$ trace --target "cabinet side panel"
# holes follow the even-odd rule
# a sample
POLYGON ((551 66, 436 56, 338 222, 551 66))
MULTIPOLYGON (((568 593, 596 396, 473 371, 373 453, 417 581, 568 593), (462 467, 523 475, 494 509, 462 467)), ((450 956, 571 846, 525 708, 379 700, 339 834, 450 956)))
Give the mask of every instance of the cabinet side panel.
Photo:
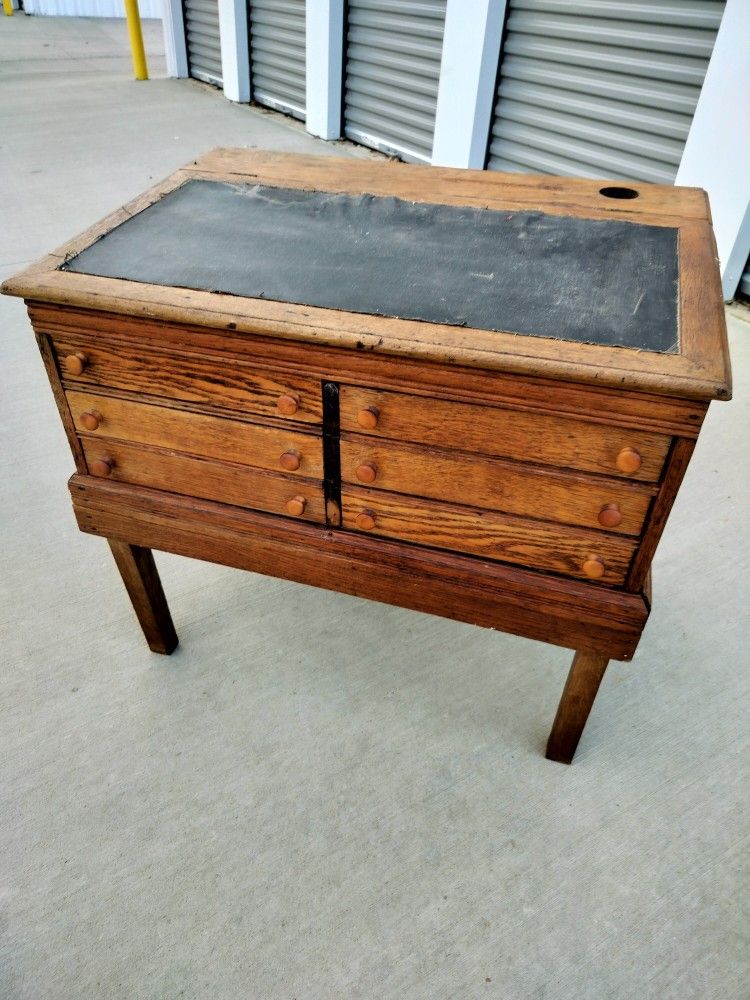
POLYGON ((694 449, 695 440, 678 437, 674 442, 667 461, 666 470, 646 523, 640 546, 636 552, 626 580, 626 589, 632 592, 640 592, 644 590, 650 570, 651 563, 694 449))
POLYGON ((77 471, 84 474, 88 471, 84 454, 76 432, 72 415, 70 411, 53 350, 50 338, 46 335, 35 330, 35 335, 58 409, 76 465, 77 471))

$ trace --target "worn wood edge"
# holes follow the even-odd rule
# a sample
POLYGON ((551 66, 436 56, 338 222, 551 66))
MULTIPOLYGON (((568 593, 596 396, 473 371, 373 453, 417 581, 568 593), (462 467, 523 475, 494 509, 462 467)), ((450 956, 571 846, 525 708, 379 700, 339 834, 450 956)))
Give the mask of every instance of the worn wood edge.
POLYGON ((694 450, 695 440, 678 438, 674 441, 665 465, 665 472, 660 485, 659 491, 654 499, 646 521, 640 544, 634 555, 626 580, 626 587, 633 592, 641 592, 648 587, 651 563, 662 535, 694 450))
POLYGON ((115 350, 120 347, 174 356, 175 352, 226 362, 228 357, 271 372, 327 380, 333 372, 340 381, 351 385, 512 408, 554 416, 567 415, 595 423, 627 427, 671 435, 697 437, 708 403, 642 392, 623 394, 605 386, 563 382, 512 373, 443 365, 411 358, 395 358, 317 344, 313 346, 260 334, 251 338, 232 330, 187 325, 77 308, 72 306, 29 303, 29 314, 35 329, 58 340, 64 338, 85 349, 87 339, 96 338, 106 347, 115 350), (384 374, 383 359, 398 365, 397 376, 384 374))
POLYGON ((364 537, 348 532, 157 491, 74 475, 69 483, 79 527, 86 532, 282 578, 534 638, 570 648, 586 645, 617 659, 632 659, 649 612, 642 596, 549 577, 531 571, 501 566, 477 559, 364 537), (383 591, 399 595, 397 600, 388 600, 383 591))
POLYGON ((300 186, 305 183, 326 190, 341 190, 352 186, 363 193, 402 195, 405 189, 416 192, 418 200, 443 199, 442 184, 459 189, 464 198, 478 201, 512 192, 515 199, 526 207, 538 205, 541 193, 547 205, 561 199, 567 212, 571 208, 606 212, 607 217, 622 217, 625 221, 646 216, 668 216, 670 220, 707 219, 705 192, 698 188, 651 184, 615 178, 606 179, 564 178, 547 175, 514 173, 409 164, 396 161, 367 160, 306 154, 302 155, 270 151, 225 148, 221 147, 204 154, 182 169, 187 173, 213 175, 231 174, 275 186, 300 186), (641 198, 623 201, 604 197, 598 192, 606 186, 625 186, 638 189, 641 198))
MULTIPOLYGON (((375 181, 358 183, 356 178, 333 180, 314 180, 308 175, 280 177, 276 174, 257 171, 251 174, 225 172, 221 173, 195 168, 191 172, 191 179, 240 184, 251 184, 304 191, 322 190, 330 193, 354 196, 372 194, 379 197, 395 197, 413 204, 441 204, 456 207, 479 208, 497 212, 538 212, 548 216, 573 216, 593 221, 618 221, 633 224, 676 229, 685 224, 685 216, 642 211, 637 215, 630 211, 570 198, 551 202, 538 190, 535 197, 514 191, 510 198, 505 192, 461 193, 445 189, 438 193, 416 183, 406 189, 385 187, 375 181)), ((613 206, 622 205, 623 201, 613 202, 613 206)))
POLYGON ((69 444, 78 471, 83 474, 88 471, 86 460, 76 429, 74 420, 70 410, 67 397, 49 338, 42 334, 36 333, 36 339, 50 384, 53 395, 69 444))
MULTIPOLYGON (((189 179, 202 164, 216 165, 230 158, 272 173, 268 180, 278 186, 292 166, 299 171, 304 160, 306 183, 320 187, 322 179, 314 174, 317 167, 330 171, 332 158, 258 153, 254 151, 218 150, 195 162, 192 168, 184 167, 2 285, 3 293, 37 300, 103 308, 109 311, 130 312, 137 301, 143 315, 210 325, 233 323, 247 333, 266 332, 256 325, 278 322, 277 336, 336 344, 356 349, 411 355, 473 367, 526 372, 540 371, 552 378, 573 378, 584 383, 629 387, 699 399, 728 398, 725 363, 719 368, 710 350, 698 359, 686 355, 667 355, 521 335, 435 325, 384 317, 375 317, 193 290, 169 288, 56 270, 63 261, 189 179), (301 323, 312 315, 340 328, 332 314, 358 333, 301 323), (244 314, 224 312, 227 297, 237 304, 254 303, 244 314), (470 352, 460 343, 468 335, 485 346, 470 352), (656 364, 668 364, 668 372, 654 372, 656 364), (585 346, 587 361, 580 359, 580 346, 585 346), (178 301, 164 304, 165 293, 178 301)), ((503 184, 492 172, 429 168, 432 181, 426 185, 424 167, 397 164, 408 169, 404 175, 419 178, 419 189, 426 192, 432 184, 466 185, 468 173, 482 186, 503 184)), ((590 193, 593 183, 584 179, 526 179, 528 175, 512 175, 516 184, 548 192, 580 185, 590 193)), ((352 176, 352 166, 366 166, 369 187, 378 186, 383 164, 374 173, 370 161, 338 160, 337 184, 352 176)), ((707 228, 705 192, 695 189, 702 221, 691 225, 707 228)), ((651 185, 663 198, 666 191, 690 191, 651 185)), ((696 340, 686 333, 687 351, 696 340)), ((441 190, 437 199, 446 203, 447 196, 441 190)), ((389 193, 399 194, 390 181, 389 193)))
POLYGON ((55 271, 28 285, 17 284, 13 293, 24 296, 28 305, 50 303, 153 320, 224 329, 246 335, 261 336, 389 356, 408 357, 428 362, 575 382, 585 385, 632 390, 702 401, 724 398, 727 386, 706 375, 702 367, 683 355, 664 355, 543 338, 438 325, 254 299, 55 271), (655 370, 656 364, 664 365, 667 357, 668 370, 655 370), (461 340, 481 345, 473 348, 463 346, 461 340))
POLYGON ((504 174, 496 172, 430 167, 428 177, 421 166, 392 162, 385 168, 381 160, 372 171, 372 161, 243 150, 217 149, 176 171, 0 284, 0 293, 27 298, 34 279, 52 271, 109 232, 189 180, 219 178, 244 183, 250 180, 272 186, 400 196, 412 201, 483 207, 495 210, 536 210, 551 214, 580 214, 593 219, 611 219, 679 228, 688 220, 708 218, 707 197, 703 190, 644 184, 638 186, 671 197, 676 190, 693 193, 690 206, 681 203, 678 214, 648 213, 628 201, 612 201, 598 195, 599 187, 623 182, 602 180, 594 182, 578 178, 551 178, 546 175, 504 174), (407 191, 402 190, 404 178, 412 179, 415 186, 407 191), (565 193, 565 200, 550 203, 549 197, 565 193), (570 190, 580 190, 582 197, 570 199, 570 190), (507 198, 508 188, 516 192, 516 200, 507 198), (246 166, 239 171, 235 153, 246 166), (593 196, 603 204, 595 206, 590 203, 593 196), (498 198, 496 189, 502 189, 506 196, 498 198), (440 184, 449 184, 450 192, 440 188, 440 184), (332 165, 339 169, 330 175, 332 165), (231 162, 222 163, 228 154, 231 162), (455 194, 456 186, 463 192, 455 194))
POLYGON ((678 235, 678 245, 680 285, 678 298, 680 342, 681 349, 716 387, 714 399, 729 400, 732 396, 732 377, 723 291, 721 284, 718 254, 714 232, 710 224, 692 223, 681 228, 678 235))
POLYGON ((0 284, 0 293, 18 297, 27 297, 27 289, 34 286, 35 281, 55 273, 72 274, 72 272, 57 272, 62 264, 96 242, 104 235, 156 202, 169 192, 182 185, 191 176, 180 169, 120 207, 111 212, 72 238, 0 284))

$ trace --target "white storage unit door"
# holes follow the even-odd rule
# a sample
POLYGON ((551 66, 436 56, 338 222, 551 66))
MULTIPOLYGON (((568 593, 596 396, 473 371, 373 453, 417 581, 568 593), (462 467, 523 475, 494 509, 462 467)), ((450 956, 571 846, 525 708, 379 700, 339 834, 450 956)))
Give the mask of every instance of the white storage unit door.
POLYGON ((675 178, 725 4, 722 0, 509 0, 498 93, 490 142, 488 169, 595 178, 610 177, 671 184, 675 178))
POLYGON ((183 0, 184 21, 189 72, 190 76, 217 86, 222 86, 222 73, 219 28, 218 0, 183 0))
POLYGON ((306 39, 306 0, 251 0, 249 8, 250 20, 250 70, 252 97, 254 101, 304 120, 306 85, 305 79, 306 63, 305 53, 306 39))
POLYGON ((445 16, 446 0, 348 0, 347 25, 344 118, 346 136, 357 142, 409 160, 430 162, 432 148, 445 16))

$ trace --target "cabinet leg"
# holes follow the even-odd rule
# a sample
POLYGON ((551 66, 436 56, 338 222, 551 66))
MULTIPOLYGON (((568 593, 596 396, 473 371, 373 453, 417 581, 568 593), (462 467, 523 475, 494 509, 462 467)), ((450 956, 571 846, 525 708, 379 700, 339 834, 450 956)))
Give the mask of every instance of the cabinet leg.
POLYGON ((573 760, 578 744, 608 663, 608 658, 601 654, 580 649, 575 654, 547 744, 546 757, 557 762, 569 764, 573 760))
POLYGON ((152 550, 114 540, 107 539, 116 563, 151 651, 169 655, 177 646, 178 640, 151 551, 152 550))

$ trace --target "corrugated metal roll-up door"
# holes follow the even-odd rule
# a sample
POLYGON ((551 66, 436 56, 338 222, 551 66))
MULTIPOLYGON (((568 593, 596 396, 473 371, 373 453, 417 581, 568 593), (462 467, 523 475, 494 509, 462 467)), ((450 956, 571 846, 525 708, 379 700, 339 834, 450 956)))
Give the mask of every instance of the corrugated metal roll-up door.
POLYGON ((510 0, 489 153, 488 169, 598 178, 611 177, 670 184, 675 178, 725 5, 723 0, 510 0))
POLYGON ((305 58, 306 36, 306 0, 251 0, 249 8, 250 20, 250 51, 252 100, 304 120, 306 101, 305 58))
POLYGON ((737 295, 746 299, 750 299, 750 259, 749 257, 744 271, 741 277, 737 291, 737 295))
POLYGON ((423 162, 431 158, 445 16, 446 0, 348 0, 344 117, 346 136, 357 142, 406 159, 423 162))
POLYGON ((217 86, 222 86, 222 73, 219 28, 218 0, 183 0, 184 20, 189 72, 190 76, 217 86))

